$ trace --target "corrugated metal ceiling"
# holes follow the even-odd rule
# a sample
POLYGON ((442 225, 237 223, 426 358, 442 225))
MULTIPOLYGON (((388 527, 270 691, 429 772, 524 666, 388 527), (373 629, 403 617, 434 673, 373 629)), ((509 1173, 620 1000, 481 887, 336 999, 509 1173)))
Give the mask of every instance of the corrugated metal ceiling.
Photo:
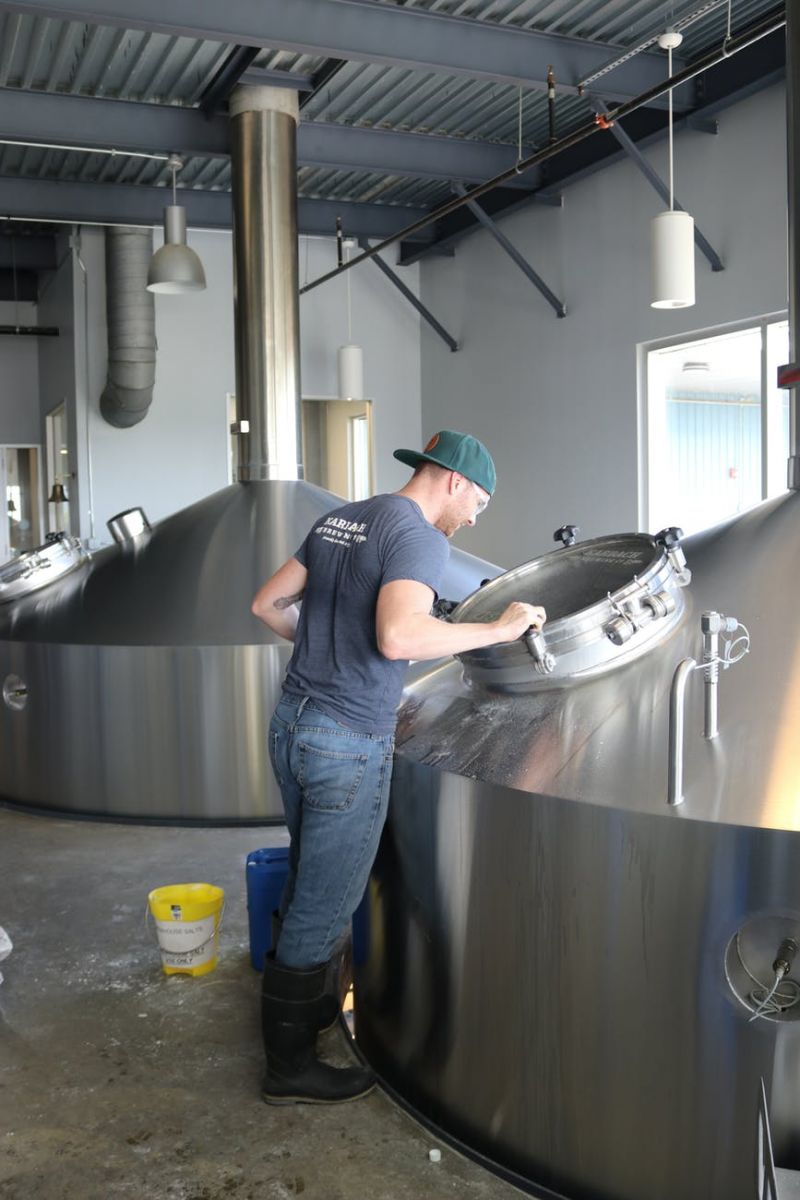
MULTIPOLYGON (((229 44, 5 13, 0 14, 0 87, 194 107, 231 51, 229 44)), ((547 96, 502 84, 359 62, 345 62, 303 107, 303 120, 429 134, 515 145, 522 99, 522 144, 526 153, 548 141, 547 96)), ((686 37, 681 52, 690 61, 724 38, 730 13, 725 2, 664 5, 647 0, 406 0, 405 7, 430 10, 441 14, 607 43, 609 61, 653 37, 672 18, 686 37)), ((167 185, 170 176, 164 164, 128 157, 0 147, 0 174, 37 178, 167 185)), ((304 168, 299 171, 300 195, 387 204, 433 205, 448 194, 448 183, 365 172, 304 168)), ((222 191, 230 187, 230 168, 224 157, 189 158, 181 175, 181 186, 222 191)), ((266 49, 259 53, 253 67, 312 76, 328 61, 322 58, 266 49)), ((557 131, 560 136, 585 122, 590 112, 585 99, 562 93, 557 102, 557 131)), ((775 6, 767 0, 733 0, 731 16, 734 32, 775 6)), ((377 0, 395 6, 397 0, 377 0)))

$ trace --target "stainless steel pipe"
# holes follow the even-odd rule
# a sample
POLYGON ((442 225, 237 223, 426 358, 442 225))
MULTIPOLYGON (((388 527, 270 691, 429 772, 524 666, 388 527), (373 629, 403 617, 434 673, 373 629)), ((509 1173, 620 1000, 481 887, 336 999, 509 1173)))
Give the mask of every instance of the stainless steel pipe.
POLYGON ((684 799, 683 784, 684 761, 685 713, 685 700, 687 685, 697 665, 694 658, 686 658, 680 662, 674 673, 670 694, 669 732, 668 737, 668 802, 672 807, 682 804, 684 799))
POLYGON ((296 148, 297 94, 281 89, 242 87, 235 90, 231 102, 231 147, 233 204, 237 413, 244 428, 240 433, 239 481, 302 479, 300 446, 300 364, 296 196, 296 148))
MULTIPOLYGON (((800 285, 800 197, 798 193, 797 172, 800 168, 800 116, 797 111, 800 100, 800 13, 796 4, 791 2, 786 5, 786 78, 788 182, 788 258, 789 362, 795 365, 800 348, 798 289, 800 285)), ((800 393, 795 385, 790 390, 790 436, 788 470, 788 488, 800 490, 800 393)))

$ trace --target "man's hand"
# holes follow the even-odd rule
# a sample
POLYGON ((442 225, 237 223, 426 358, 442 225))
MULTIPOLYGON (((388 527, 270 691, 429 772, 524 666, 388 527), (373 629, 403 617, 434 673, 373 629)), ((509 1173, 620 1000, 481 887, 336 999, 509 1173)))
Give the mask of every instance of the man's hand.
POLYGON ((541 630, 546 620, 546 612, 543 607, 515 601, 510 603, 497 620, 493 623, 498 633, 498 642, 512 642, 516 640, 532 628, 537 632, 541 630))

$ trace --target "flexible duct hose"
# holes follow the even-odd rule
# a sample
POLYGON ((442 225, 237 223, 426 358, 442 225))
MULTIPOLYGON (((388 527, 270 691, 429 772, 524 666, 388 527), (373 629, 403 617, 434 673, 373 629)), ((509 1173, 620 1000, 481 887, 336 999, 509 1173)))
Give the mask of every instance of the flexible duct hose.
POLYGON ((151 230, 110 226, 106 231, 106 300, 108 335, 108 377, 100 402, 100 412, 108 423, 119 428, 131 427, 144 419, 151 404, 155 379, 156 342, 155 333, 154 298, 146 289, 148 267, 153 251, 151 230))

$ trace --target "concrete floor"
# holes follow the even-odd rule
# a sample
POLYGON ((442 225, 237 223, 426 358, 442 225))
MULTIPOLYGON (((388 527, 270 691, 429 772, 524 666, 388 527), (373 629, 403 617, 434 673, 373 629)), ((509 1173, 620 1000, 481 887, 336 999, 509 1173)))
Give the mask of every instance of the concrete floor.
MULTIPOLYGON (((334 1200, 365 1197, 373 1200, 509 1200, 522 1194, 442 1144, 442 1162, 430 1164, 427 1152, 437 1141, 379 1091, 346 1105, 270 1107, 258 1098, 262 1066, 258 1004, 260 976, 250 967, 243 862, 250 849, 285 842, 285 831, 268 829, 212 830, 141 827, 45 818, 0 809, 0 922, 15 943, 0 986, 0 1196, 5 1200, 296 1200, 334 1200), (205 978, 164 977, 152 928, 145 927, 146 895, 156 885, 200 880, 225 887, 226 901, 219 967, 205 978)), ((349 1055, 340 1030, 326 1034, 320 1045, 332 1062, 349 1055)))

